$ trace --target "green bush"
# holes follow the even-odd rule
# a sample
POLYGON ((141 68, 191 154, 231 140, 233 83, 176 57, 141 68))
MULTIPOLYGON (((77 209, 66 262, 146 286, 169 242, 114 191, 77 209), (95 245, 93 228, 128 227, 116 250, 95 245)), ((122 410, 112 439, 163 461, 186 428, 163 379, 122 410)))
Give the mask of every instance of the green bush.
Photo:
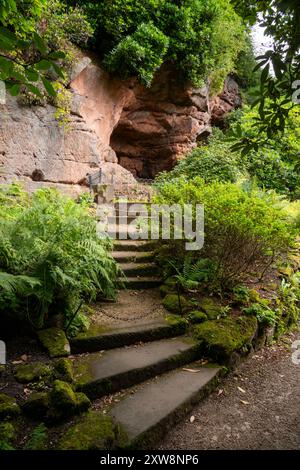
POLYGON ((13 315, 31 323, 36 327, 42 327, 47 319, 53 315, 63 314, 67 322, 82 301, 94 299, 98 294, 110 298, 114 296, 117 271, 116 264, 109 254, 111 247, 110 242, 98 238, 96 232, 96 218, 90 213, 86 204, 80 204, 52 189, 39 190, 31 196, 21 190, 19 186, 13 185, 6 189, 0 188, 0 313, 13 315))
POLYGON ((150 23, 148 24, 142 23, 137 28, 135 32, 130 36, 125 37, 111 52, 107 57, 104 63, 108 70, 118 74, 125 78, 135 75, 139 75, 142 83, 147 86, 150 86, 155 72, 162 64, 168 48, 169 40, 160 30, 150 23))
POLYGON ((286 212, 278 205, 270 203, 270 199, 261 192, 253 191, 247 192, 237 185, 217 182, 206 184, 200 179, 188 182, 182 178, 158 185, 159 192, 155 199, 155 203, 174 204, 203 204, 205 211, 205 237, 203 249, 199 252, 195 252, 195 258, 209 258, 214 264, 214 280, 224 287, 242 280, 249 272, 262 273, 275 261, 285 255, 294 242, 295 234, 292 226, 288 222, 286 212))
POLYGON ((234 69, 236 59, 245 44, 245 32, 241 19, 235 12, 229 0, 183 0, 179 2, 175 0, 146 0, 142 2, 138 0, 97 0, 93 2, 86 0, 77 0, 76 4, 82 6, 95 30, 95 34, 92 43, 95 50, 105 58, 105 62, 111 70, 116 71, 122 77, 126 77, 130 74, 136 75, 145 82, 145 72, 148 83, 159 64, 162 60, 174 63, 184 80, 189 81, 198 86, 202 86, 209 76, 214 90, 222 88, 224 80, 228 74, 234 69), (133 56, 134 68, 127 58, 131 53, 133 56), (159 42, 164 46, 157 45, 156 36, 160 38, 159 42), (146 56, 143 51, 149 52, 146 56), (143 32, 139 34, 142 26, 143 32))
POLYGON ((89 39, 93 34, 93 29, 86 16, 81 8, 67 6, 67 2, 60 0, 47 0, 47 4, 43 14, 44 28, 43 36, 47 41, 50 48, 55 50, 57 49, 66 47, 66 42, 69 42, 78 46, 82 47, 86 46, 89 39))
MULTIPOLYGON (((262 132, 262 137, 265 137, 266 144, 257 151, 252 151, 248 154, 239 158, 240 162, 248 172, 251 178, 255 180, 258 186, 268 190, 272 189, 281 194, 287 195, 291 199, 300 199, 300 167, 299 163, 300 145, 300 112, 296 108, 291 110, 287 119, 285 131, 281 134, 270 138, 262 132)), ((254 125, 258 117, 258 111, 245 106, 243 110, 235 111, 229 118, 229 124, 235 133, 240 128, 245 137, 251 139, 256 137, 257 131, 254 125)))
POLYGON ((215 129, 213 134, 210 138, 207 145, 201 145, 195 149, 179 162, 171 172, 165 172, 160 174, 156 181, 170 180, 182 176, 189 180, 200 176, 205 182, 210 183, 214 181, 235 182, 241 176, 240 165, 238 155, 231 151, 231 144, 225 140, 224 134, 220 130, 215 129))
POLYGON ((256 317, 258 321, 258 323, 263 325, 270 326, 275 326, 277 318, 276 313, 275 311, 266 306, 264 306, 258 303, 254 303, 249 307, 243 309, 243 312, 247 315, 251 315, 256 317))

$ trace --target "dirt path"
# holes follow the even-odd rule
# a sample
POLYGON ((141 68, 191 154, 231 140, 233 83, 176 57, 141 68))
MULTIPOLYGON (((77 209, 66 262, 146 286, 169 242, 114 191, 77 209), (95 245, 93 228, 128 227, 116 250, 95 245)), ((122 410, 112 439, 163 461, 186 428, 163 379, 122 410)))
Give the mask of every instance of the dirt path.
POLYGON ((284 343, 256 353, 238 368, 234 373, 230 374, 217 390, 207 399, 197 406, 187 418, 170 432, 161 444, 160 449, 288 449, 300 449, 300 365, 293 365, 291 358, 291 342, 300 338, 299 334, 286 339, 284 343), (192 415, 196 418, 191 424, 190 420, 192 415))
POLYGON ((137 324, 141 324, 157 320, 163 319, 168 313, 162 305, 162 300, 158 289, 136 290, 122 290, 118 292, 117 301, 115 302, 107 302, 97 303, 93 305, 94 314, 90 317, 93 323, 113 327, 131 326, 137 324))

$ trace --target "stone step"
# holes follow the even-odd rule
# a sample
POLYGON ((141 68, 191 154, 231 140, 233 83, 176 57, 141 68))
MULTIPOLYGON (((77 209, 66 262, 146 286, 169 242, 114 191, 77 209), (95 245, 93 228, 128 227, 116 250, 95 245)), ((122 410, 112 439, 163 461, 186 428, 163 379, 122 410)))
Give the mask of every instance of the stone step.
POLYGON ((161 339, 165 339, 185 334, 186 326, 180 323, 172 325, 163 320, 153 321, 149 323, 139 324, 107 331, 103 331, 103 327, 92 326, 85 332, 81 333, 74 338, 70 339, 71 350, 72 354, 77 353, 92 352, 117 348, 124 346, 132 345, 141 342, 147 342, 156 341, 161 339))
POLYGON ((146 276, 155 276, 157 273, 158 269, 156 264, 154 263, 140 263, 131 262, 127 263, 123 263, 121 268, 124 274, 127 278, 131 276, 143 277, 146 276))
POLYGON ((102 229, 102 231, 106 232, 109 237, 115 238, 115 234, 117 237, 116 238, 123 240, 127 240, 127 239, 135 241, 146 241, 151 240, 151 229, 152 228, 148 229, 147 224, 140 225, 136 224, 131 225, 125 224, 112 224, 101 226, 99 223, 98 230, 102 229))
POLYGON ((76 390, 85 392, 91 399, 95 399, 110 393, 112 393, 139 383, 152 377, 193 361, 199 358, 199 346, 187 337, 179 337, 181 338, 166 339, 152 342, 140 345, 130 346, 126 348, 120 348, 103 352, 93 353, 83 357, 79 357, 73 362, 76 390))
POLYGON ((166 432, 179 421, 191 410, 193 406, 206 396, 216 387, 223 372, 222 368, 218 367, 202 367, 196 364, 193 364, 188 367, 198 372, 191 372, 179 369, 159 377, 149 383, 144 384, 139 390, 123 399, 112 408, 109 413, 114 420, 119 423, 127 435, 129 442, 126 446, 136 449, 145 449, 150 448, 161 439, 162 439, 166 432))
POLYGON ((157 245, 157 243, 152 241, 146 240, 147 241, 141 240, 116 240, 114 243, 114 250, 117 251, 128 251, 133 252, 131 251, 147 252, 152 251, 157 245))
POLYGON ((147 220, 146 217, 142 217, 134 215, 128 215, 124 216, 123 214, 116 213, 116 216, 114 217, 109 217, 108 216, 107 221, 109 224, 113 224, 115 223, 119 225, 122 224, 126 224, 131 223, 134 221, 138 221, 142 220, 145 221, 147 220))
POLYGON ((134 290, 147 289, 158 287, 161 285, 162 281, 157 277, 127 277, 124 279, 120 279, 123 288, 132 289, 134 290))
POLYGON ((196 404, 213 390, 216 386, 223 371, 220 367, 202 367, 196 364, 193 364, 188 367, 197 370, 197 372, 191 372, 178 369, 170 373, 158 377, 149 383, 143 384, 141 388, 128 396, 112 407, 109 414, 115 421, 119 423, 127 435, 129 441, 125 447, 140 449, 154 448, 155 444, 162 439, 166 432, 186 415, 192 408, 196 404))
POLYGON ((112 255, 115 260, 120 264, 131 262, 145 262, 150 261, 152 260, 154 256, 153 252, 140 252, 118 251, 114 251, 116 252, 112 252, 112 255))
POLYGON ((114 204, 115 209, 117 210, 121 209, 121 212, 125 207, 127 211, 134 210, 134 207, 132 206, 137 206, 137 205, 141 206, 142 205, 146 210, 150 208, 151 206, 151 202, 147 201, 116 201, 114 204), (126 202, 126 207, 125 205, 126 202))

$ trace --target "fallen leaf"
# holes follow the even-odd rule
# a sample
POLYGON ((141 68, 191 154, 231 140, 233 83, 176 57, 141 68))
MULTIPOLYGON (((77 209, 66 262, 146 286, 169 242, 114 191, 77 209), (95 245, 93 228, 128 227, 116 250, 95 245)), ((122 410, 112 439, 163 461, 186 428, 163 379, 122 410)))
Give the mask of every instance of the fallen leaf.
POLYGON ((202 360, 204 361, 201 361, 201 365, 205 365, 210 361, 206 360, 202 360))
POLYGON ((28 358, 29 357, 25 354, 23 354, 20 358, 22 361, 27 362, 28 358))
POLYGON ((247 401, 241 400, 239 401, 244 405, 249 405, 251 404, 247 401))
POLYGON ((17 360, 16 361, 12 361, 12 364, 16 365, 17 364, 21 364, 24 362, 22 361, 18 360, 20 361, 17 360))
POLYGON ((224 393, 224 390, 223 389, 219 389, 218 392, 217 396, 219 396, 224 393))
POLYGON ((195 420, 195 416, 191 416, 190 419, 190 423, 193 423, 195 420))
POLYGON ((201 371, 201 369, 193 369, 183 368, 183 371, 185 371, 193 373, 197 373, 201 371))
POLYGON ((238 386, 239 387, 237 387, 240 392, 244 394, 247 392, 242 388, 238 386))

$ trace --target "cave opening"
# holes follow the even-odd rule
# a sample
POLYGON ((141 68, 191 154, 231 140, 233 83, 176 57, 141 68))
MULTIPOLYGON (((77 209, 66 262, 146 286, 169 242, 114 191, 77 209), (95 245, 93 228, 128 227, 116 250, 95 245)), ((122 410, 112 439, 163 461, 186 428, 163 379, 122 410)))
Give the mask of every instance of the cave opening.
POLYGON ((135 178, 152 180, 156 175, 155 166, 148 154, 147 149, 142 149, 132 130, 124 135, 124 130, 122 124, 118 124, 113 131, 110 140, 110 147, 115 151, 119 165, 120 165, 131 173, 135 178))

